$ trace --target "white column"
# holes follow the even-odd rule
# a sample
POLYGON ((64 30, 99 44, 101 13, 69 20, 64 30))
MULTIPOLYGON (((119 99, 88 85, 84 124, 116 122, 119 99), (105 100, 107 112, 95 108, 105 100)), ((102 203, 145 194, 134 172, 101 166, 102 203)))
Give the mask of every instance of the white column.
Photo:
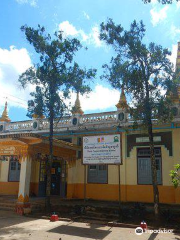
POLYGON ((29 204, 29 191, 30 187, 31 169, 31 158, 29 157, 24 157, 23 159, 22 157, 21 164, 20 178, 19 187, 18 199, 17 203, 19 204, 23 204, 25 205, 29 204))

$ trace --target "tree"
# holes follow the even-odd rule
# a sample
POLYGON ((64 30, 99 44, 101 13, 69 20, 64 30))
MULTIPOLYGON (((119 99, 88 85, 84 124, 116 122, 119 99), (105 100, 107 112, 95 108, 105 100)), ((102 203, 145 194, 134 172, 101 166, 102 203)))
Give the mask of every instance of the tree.
POLYGON ((149 142, 151 157, 152 180, 154 199, 154 206, 155 216, 158 217, 159 211, 159 197, 157 177, 155 154, 154 153, 153 128, 153 122, 157 122, 159 121, 164 122, 169 120, 172 118, 171 107, 171 100, 166 93, 174 88, 173 75, 174 77, 173 66, 167 56, 171 54, 168 49, 161 48, 163 47, 152 42, 147 46, 142 42, 145 35, 145 27, 142 21, 138 24, 135 20, 131 25, 129 30, 124 30, 122 26, 114 23, 112 19, 108 19, 107 23, 102 23, 101 28, 100 39, 105 41, 108 45, 112 46, 116 54, 116 56, 112 58, 109 65, 107 64, 103 65, 104 73, 102 77, 109 81, 113 88, 120 89, 123 87, 133 100, 133 107, 130 108, 130 112, 131 116, 134 121, 134 127, 142 127, 147 131, 149 138, 149 142))
POLYGON ((175 188, 178 188, 176 187, 180 186, 180 171, 179 173, 180 169, 180 164, 176 164, 175 166, 175 170, 171 170, 170 173, 170 177, 171 175, 172 182, 175 188))
MULTIPOLYGON (((166 4, 172 4, 173 2, 177 2, 180 0, 173 0, 175 1, 171 0, 158 0, 159 3, 166 4)), ((150 3, 153 1, 149 0, 141 0, 145 3, 150 3)))
POLYGON ((49 120, 49 157, 47 161, 47 176, 46 199, 46 209, 50 210, 51 175, 51 169, 53 157, 53 140, 54 124, 56 120, 64 115, 67 109, 67 106, 64 99, 70 96, 70 90, 74 90, 79 92, 82 94, 91 90, 86 81, 91 80, 95 77, 96 71, 95 69, 81 69, 77 63, 73 59, 77 51, 82 47, 78 39, 64 39, 62 32, 56 32, 52 38, 50 34, 46 34, 45 28, 38 25, 37 29, 32 28, 25 25, 20 28, 25 34, 27 40, 34 48, 39 57, 39 63, 28 69, 19 77, 19 81, 24 88, 29 84, 35 85, 35 90, 31 93, 32 99, 28 101, 28 117, 39 116, 39 117, 44 116, 49 120))

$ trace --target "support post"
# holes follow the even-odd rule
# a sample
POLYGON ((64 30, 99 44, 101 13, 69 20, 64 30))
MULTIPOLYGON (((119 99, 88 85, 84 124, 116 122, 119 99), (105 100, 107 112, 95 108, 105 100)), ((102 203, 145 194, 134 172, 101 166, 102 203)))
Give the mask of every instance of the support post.
POLYGON ((119 195, 118 193, 119 197, 118 195, 119 201, 119 216, 122 221, 121 217, 122 219, 121 212, 121 193, 120 180, 120 163, 118 166, 118 191, 119 195))
POLYGON ((86 165, 84 165, 84 203, 86 200, 86 165))
POLYGON ((29 194, 30 186, 31 168, 31 158, 29 157, 25 157, 21 159, 21 165, 20 178, 19 187, 18 200, 16 206, 16 212, 21 215, 25 213, 30 213, 31 209, 30 210, 29 194))
POLYGON ((118 165, 118 182, 119 186, 118 184, 119 188, 118 186, 119 194, 119 208, 121 205, 121 194, 120 181, 120 165, 118 165))

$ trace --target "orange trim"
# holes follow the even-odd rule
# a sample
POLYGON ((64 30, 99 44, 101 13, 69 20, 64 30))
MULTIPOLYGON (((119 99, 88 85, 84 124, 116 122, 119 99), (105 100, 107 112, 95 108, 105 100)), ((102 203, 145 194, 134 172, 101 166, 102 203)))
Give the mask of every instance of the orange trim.
MULTIPOLYGON (((148 185, 122 185, 120 186, 121 190, 121 201, 128 202, 145 202, 149 203, 153 202, 153 190, 152 186, 148 185)), ((87 184, 86 187, 86 198, 101 200, 118 201, 118 185, 102 184, 87 184)), ((160 203, 180 203, 180 189, 175 190, 174 187, 168 186, 159 186, 159 195, 160 203)), ((67 189, 67 198, 77 198, 82 199, 84 196, 84 184, 68 184, 67 189)))
POLYGON ((19 187, 19 182, 0 182, 0 194, 5 195, 18 195, 19 187))

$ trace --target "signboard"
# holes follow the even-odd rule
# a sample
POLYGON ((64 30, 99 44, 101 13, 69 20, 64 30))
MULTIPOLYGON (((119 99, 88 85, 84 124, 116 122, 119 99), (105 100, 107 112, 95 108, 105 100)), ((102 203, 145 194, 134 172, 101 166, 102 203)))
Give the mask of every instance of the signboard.
POLYGON ((15 147, 11 146, 13 147, 0 146, 0 155, 14 155, 15 153, 15 147))
POLYGON ((120 145, 121 147, 121 141, 120 134, 115 134, 117 135, 109 135, 95 136, 91 136, 83 137, 83 164, 121 164, 121 150, 120 145))

